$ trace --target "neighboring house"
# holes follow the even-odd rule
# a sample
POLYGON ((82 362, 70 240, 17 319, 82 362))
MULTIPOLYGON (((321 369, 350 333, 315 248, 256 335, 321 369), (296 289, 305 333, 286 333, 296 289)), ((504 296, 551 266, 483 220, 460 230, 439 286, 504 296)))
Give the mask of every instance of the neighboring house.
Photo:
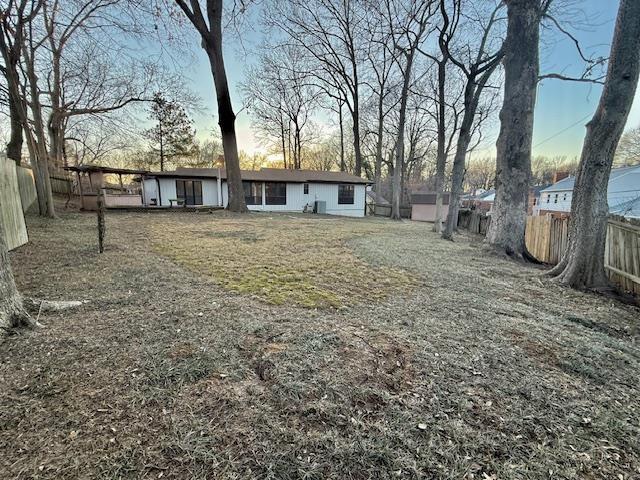
MULTIPOLYGON (((411 220, 420 221, 434 222, 436 217, 436 204, 437 192, 419 191, 411 194, 411 220)), ((448 214, 450 197, 449 191, 442 194, 442 218, 445 219, 448 214)))
MULTIPOLYGON (((492 189, 475 196, 469 197, 463 200, 463 206, 485 212, 490 212, 492 209, 496 194, 495 190, 492 189)), ((529 189, 528 204, 527 214, 531 216, 534 212, 536 207, 540 200, 540 195, 545 186, 534 186, 529 189)))
POLYGON ((483 212, 487 212, 491 210, 495 197, 495 189, 483 191, 475 195, 464 196, 462 199, 462 206, 468 208, 478 210, 483 212))
MULTIPOLYGON (((640 218, 640 165, 616 168, 611 170, 608 186, 607 198, 610 212, 629 217, 640 218)), ((558 216, 568 215, 570 213, 573 190, 575 182, 575 177, 568 177, 542 190, 540 200, 534 211, 534 215, 552 214, 558 216)))
MULTIPOLYGON (((256 171, 242 171, 242 175, 245 200, 249 209, 256 211, 291 212, 315 211, 326 214, 363 217, 365 213, 365 191, 369 181, 345 172, 336 172, 263 168, 256 171)), ((148 172, 142 176, 143 192, 143 204, 148 207, 159 206, 197 206, 226 207, 228 199, 227 177, 225 169, 209 168, 180 168, 175 171, 159 172, 148 172)))

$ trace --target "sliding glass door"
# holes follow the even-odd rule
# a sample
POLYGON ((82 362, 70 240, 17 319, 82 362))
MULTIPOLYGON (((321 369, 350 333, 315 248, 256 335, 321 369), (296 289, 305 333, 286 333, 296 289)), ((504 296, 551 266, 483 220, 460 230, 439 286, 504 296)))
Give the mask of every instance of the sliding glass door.
POLYGON ((202 181, 196 180, 176 180, 176 194, 178 201, 188 206, 195 206, 203 204, 202 193, 202 181))

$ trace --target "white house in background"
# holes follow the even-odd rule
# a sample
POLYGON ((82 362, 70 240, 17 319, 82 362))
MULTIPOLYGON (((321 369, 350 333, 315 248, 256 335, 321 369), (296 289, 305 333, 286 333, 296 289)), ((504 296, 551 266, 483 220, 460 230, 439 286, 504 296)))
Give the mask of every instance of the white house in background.
MULTIPOLYGON (((369 181, 345 172, 336 172, 264 168, 257 171, 241 171, 246 202, 249 209, 254 211, 293 212, 314 211, 327 214, 360 217, 365 216, 365 192, 369 181)), ((225 169, 211 168, 180 168, 174 171, 160 172, 149 172, 142 175, 143 203, 145 207, 170 207, 174 206, 203 207, 226 207, 228 200, 227 175, 225 169)))
MULTIPOLYGON (((610 213, 635 218, 640 218, 640 165, 624 167, 612 169, 610 175, 607 194, 610 213)), ((575 177, 567 177, 542 190, 540 194, 540 199, 534 210, 534 215, 550 213, 570 213, 575 177)))

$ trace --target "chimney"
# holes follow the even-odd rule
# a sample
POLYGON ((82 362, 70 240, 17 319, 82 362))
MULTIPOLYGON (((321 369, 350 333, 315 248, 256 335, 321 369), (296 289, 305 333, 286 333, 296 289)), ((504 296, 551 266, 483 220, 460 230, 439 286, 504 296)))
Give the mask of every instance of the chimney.
POLYGON ((556 183, 570 176, 568 171, 556 171, 555 173, 554 171, 553 179, 552 183, 556 183))

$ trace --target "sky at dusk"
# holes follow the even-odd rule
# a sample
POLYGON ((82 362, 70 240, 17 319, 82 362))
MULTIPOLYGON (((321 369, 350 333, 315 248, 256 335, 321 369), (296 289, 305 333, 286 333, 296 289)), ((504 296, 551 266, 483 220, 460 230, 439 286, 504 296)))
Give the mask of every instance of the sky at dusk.
MULTIPOLYGON (((551 80, 546 80, 539 86, 535 117, 534 140, 534 155, 565 155, 570 157, 579 155, 585 132, 585 125, 595 111, 601 92, 599 85, 551 80)), ((247 67, 257 60, 256 52, 265 39, 258 26, 252 28, 250 19, 244 29, 242 46, 235 37, 225 44, 225 59, 235 108, 238 113, 237 128, 239 148, 249 154, 262 149, 252 132, 250 119, 246 113, 241 111, 242 101, 239 85, 243 80, 247 67)), ((578 39, 586 52, 604 56, 608 56, 618 4, 618 0, 584 0, 579 3, 579 15, 575 16, 576 22, 568 28, 578 39)), ((217 125, 214 116, 216 109, 212 78, 204 51, 199 50, 194 53, 194 62, 185 71, 191 82, 191 88, 200 96, 207 107, 205 111, 194 115, 199 137, 205 137, 217 125)), ((578 76, 582 70, 582 65, 574 47, 566 37, 560 37, 543 28, 541 51, 541 74, 552 72, 578 76)), ((494 145, 499 126, 497 118, 475 156, 495 155, 494 145)), ((638 94, 626 128, 630 128, 640 125, 640 94, 638 94)))

